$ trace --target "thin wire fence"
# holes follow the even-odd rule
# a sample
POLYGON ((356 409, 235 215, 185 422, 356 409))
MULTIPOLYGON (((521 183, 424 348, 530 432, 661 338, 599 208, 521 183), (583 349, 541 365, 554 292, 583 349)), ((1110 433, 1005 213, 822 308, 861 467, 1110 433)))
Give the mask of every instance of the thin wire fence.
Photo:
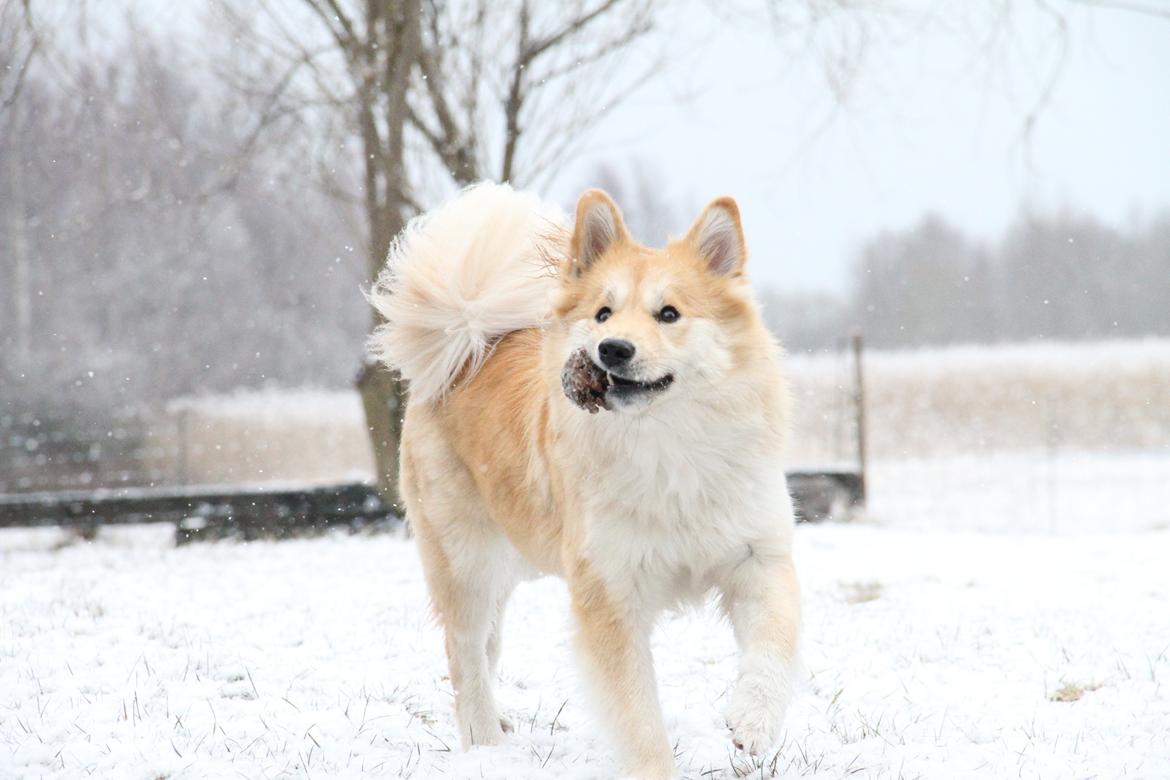
MULTIPOLYGON (((1056 533, 1170 526, 1170 340, 1095 344, 949 348, 908 352, 868 351, 864 357, 869 500, 866 515, 875 522, 911 527, 1056 533)), ((370 479, 374 469, 359 399, 353 392, 268 391, 174 402, 161 409, 120 409, 100 415, 51 416, 28 413, 0 415, 0 493, 194 485, 318 484, 370 479)), ((789 357, 786 362, 794 393, 790 465, 800 470, 855 470, 858 466, 858 417, 855 363, 846 340, 837 353, 789 357)))
MULTIPOLYGON (((1057 533, 1157 527, 1170 524, 1170 341, 1086 344, 1039 344, 1003 347, 961 347, 903 352, 868 351, 864 356, 869 498, 867 515, 875 521, 913 527, 1027 531, 1057 533)), ((836 354, 789 358, 795 398, 792 456, 796 462, 848 464, 856 438, 856 414, 851 408, 851 355, 844 348, 836 354)))

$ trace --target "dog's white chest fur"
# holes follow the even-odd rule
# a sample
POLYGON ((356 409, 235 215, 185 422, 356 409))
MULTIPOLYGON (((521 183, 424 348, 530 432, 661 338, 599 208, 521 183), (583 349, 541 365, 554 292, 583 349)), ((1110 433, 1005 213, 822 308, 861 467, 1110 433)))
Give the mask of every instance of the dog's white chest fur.
POLYGON ((585 511, 586 545, 591 559, 611 586, 635 589, 666 606, 700 597, 711 585, 710 574, 749 555, 752 543, 763 537, 789 544, 793 520, 782 463, 762 414, 757 411, 689 403, 674 406, 668 419, 653 416, 594 418, 575 428, 574 435, 583 437, 577 456, 589 460, 581 487, 585 511))

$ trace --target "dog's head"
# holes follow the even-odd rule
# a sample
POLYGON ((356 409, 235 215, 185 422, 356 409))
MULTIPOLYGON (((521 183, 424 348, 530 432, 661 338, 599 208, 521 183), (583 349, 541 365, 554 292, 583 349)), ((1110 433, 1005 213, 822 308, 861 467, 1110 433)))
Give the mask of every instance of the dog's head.
POLYGON ((613 411, 636 412, 672 398, 700 399, 742 366, 760 337, 758 318, 745 278, 746 246, 735 200, 726 197, 713 200, 700 214, 684 237, 671 240, 663 250, 639 245, 628 233, 617 205, 603 190, 585 191, 577 205, 568 263, 561 270, 562 286, 554 314, 567 336, 567 361, 584 350, 596 368, 605 373, 604 405, 613 411))

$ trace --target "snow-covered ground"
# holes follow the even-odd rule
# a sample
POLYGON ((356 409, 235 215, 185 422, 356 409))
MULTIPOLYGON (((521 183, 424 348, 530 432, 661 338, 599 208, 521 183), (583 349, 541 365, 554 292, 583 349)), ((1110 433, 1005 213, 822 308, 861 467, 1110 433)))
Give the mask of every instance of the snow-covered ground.
MULTIPOLYGON (((357 777, 610 778, 617 770, 583 707, 570 660, 565 588, 552 578, 521 586, 509 610, 499 691, 502 708, 518 727, 506 746, 458 752, 440 634, 428 616, 418 560, 411 542, 394 536, 334 536, 300 541, 172 547, 168 528, 106 530, 93 543, 71 542, 56 530, 0 532, 0 777, 190 778, 357 777)), ((681 771, 687 778, 783 777, 1170 777, 1170 530, 1155 524, 1107 534, 927 530, 883 523, 798 528, 797 543, 805 604, 804 687, 788 718, 784 744, 759 767, 734 755, 719 713, 736 670, 731 632, 706 609, 664 620, 655 641, 662 698, 681 771)))
MULTIPOLYGON (((805 686, 791 712, 784 744, 760 766, 733 754, 720 714, 736 668, 731 633, 707 609, 665 619, 655 639, 661 691, 680 766, 686 778, 761 777, 1170 777, 1170 413, 1170 340, 1119 344, 969 348, 867 355, 871 475, 869 523, 797 529, 798 563, 805 590, 805 686)), ((107 529, 89 544, 55 530, 0 531, 0 780, 11 777, 246 778, 343 776, 609 778, 616 768, 582 704, 570 658, 565 587, 553 579, 520 588, 509 611, 499 695, 517 730, 507 746, 460 753, 455 740, 441 636, 429 618, 417 556, 410 541, 391 536, 333 537, 291 542, 173 546, 170 528, 107 529)), ((175 404, 151 434, 156 471, 197 482, 336 480, 370 472, 370 455, 355 394, 274 392, 175 404)), ((852 458, 850 363, 842 357, 793 357, 791 364, 798 410, 793 463, 806 465, 852 458)))
POLYGON ((871 463, 869 507, 875 519, 887 525, 933 531, 1030 532, 1049 534, 1096 533, 1170 527, 1170 447, 1163 452, 1040 450, 878 460, 871 463))

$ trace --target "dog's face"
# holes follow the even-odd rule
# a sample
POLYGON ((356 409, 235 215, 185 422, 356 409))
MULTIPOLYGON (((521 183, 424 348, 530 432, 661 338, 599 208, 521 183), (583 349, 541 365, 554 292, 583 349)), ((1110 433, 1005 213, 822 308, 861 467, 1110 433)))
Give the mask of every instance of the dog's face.
POLYGON ((605 372, 605 406, 616 412, 637 412, 672 398, 697 398, 727 379, 742 361, 744 343, 757 333, 751 326, 755 312, 743 273, 746 251, 737 205, 729 198, 719 198, 706 207, 685 237, 671 241, 665 249, 652 249, 636 243, 627 232, 616 204, 601 190, 589 190, 579 200, 571 246, 571 264, 561 269, 562 287, 555 314, 568 336, 566 359, 583 349, 599 371, 605 372))

